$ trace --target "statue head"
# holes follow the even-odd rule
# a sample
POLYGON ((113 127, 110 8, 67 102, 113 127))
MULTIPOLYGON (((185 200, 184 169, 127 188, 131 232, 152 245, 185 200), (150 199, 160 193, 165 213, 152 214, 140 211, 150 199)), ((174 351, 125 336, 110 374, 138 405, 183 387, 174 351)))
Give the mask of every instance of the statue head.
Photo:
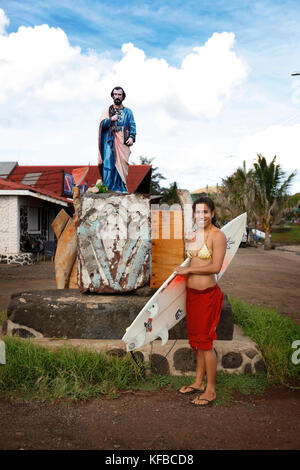
POLYGON ((115 86, 111 93, 111 97, 113 98, 115 105, 119 106, 120 105, 121 105, 123 100, 126 98, 126 94, 123 88, 118 86, 116 88, 115 86))

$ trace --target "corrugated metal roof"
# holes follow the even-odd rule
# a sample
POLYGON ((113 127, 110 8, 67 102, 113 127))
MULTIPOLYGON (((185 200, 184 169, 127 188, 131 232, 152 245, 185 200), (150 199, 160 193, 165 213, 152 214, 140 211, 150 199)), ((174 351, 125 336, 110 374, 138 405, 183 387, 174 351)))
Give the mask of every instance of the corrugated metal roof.
MULTIPOLYGON (((26 180, 26 184, 32 186, 37 189, 45 189, 60 196, 63 196, 63 178, 64 172, 71 174, 73 169, 79 168, 83 165, 53 166, 29 166, 17 165, 13 170, 9 176, 10 180, 21 183, 26 180), (39 177, 36 176, 40 173, 39 177)), ((148 173, 151 169, 151 165, 129 165, 128 170, 127 185, 129 193, 134 193, 148 173)), ((87 180, 88 187, 93 186, 100 177, 99 170, 97 165, 92 165, 89 169, 87 180)), ((150 193, 150 185, 149 187, 149 191, 144 191, 150 193)))
POLYGON ((3 178, 7 178, 18 163, 16 162, 0 162, 0 177, 3 178))
POLYGON ((30 191, 35 193, 39 193, 46 196, 69 203, 71 203, 72 202, 68 199, 50 191, 44 190, 46 189, 37 188, 17 182, 6 179, 0 177, 0 189, 5 190, 25 190, 30 191))

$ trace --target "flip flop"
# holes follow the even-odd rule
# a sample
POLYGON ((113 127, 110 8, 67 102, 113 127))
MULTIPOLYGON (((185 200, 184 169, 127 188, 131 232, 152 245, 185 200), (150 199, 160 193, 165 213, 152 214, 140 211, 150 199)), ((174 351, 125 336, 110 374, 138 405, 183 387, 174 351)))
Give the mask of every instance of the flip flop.
POLYGON ((217 398, 210 400, 203 398, 202 399, 200 395, 199 400, 201 400, 206 402, 208 403, 202 404, 196 403, 192 401, 190 402, 192 405, 200 407, 200 408, 203 407, 211 406, 216 399, 217 398))
POLYGON ((187 388, 185 389, 193 389, 187 392, 181 392, 179 389, 178 392, 182 395, 188 395, 196 393, 203 393, 205 392, 205 388, 201 390, 202 389, 198 389, 194 387, 186 385, 188 386, 184 386, 187 388))

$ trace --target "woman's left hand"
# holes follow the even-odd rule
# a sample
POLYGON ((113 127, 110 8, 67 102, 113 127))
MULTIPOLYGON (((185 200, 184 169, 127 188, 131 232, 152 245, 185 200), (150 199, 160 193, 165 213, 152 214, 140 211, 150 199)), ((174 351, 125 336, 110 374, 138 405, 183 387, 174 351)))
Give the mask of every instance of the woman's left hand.
POLYGON ((186 267, 179 266, 175 268, 175 272, 178 274, 183 275, 188 275, 189 273, 189 269, 190 268, 186 267))

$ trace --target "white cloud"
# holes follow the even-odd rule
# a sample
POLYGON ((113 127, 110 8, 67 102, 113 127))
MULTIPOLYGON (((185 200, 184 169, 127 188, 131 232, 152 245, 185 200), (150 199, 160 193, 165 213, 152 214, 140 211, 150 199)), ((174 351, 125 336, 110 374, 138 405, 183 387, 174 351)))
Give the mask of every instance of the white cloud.
MULTIPOLYGON (((20 27, 16 33, 5 34, 5 29, 9 20, 0 8, 0 137, 1 141, 0 160, 16 160, 21 164, 97 164, 97 134, 98 120, 103 108, 111 103, 110 92, 115 85, 123 86, 128 94, 125 104, 133 109, 137 125, 137 141, 133 148, 132 160, 137 162, 139 154, 155 158, 154 163, 168 179, 166 183, 176 180, 183 187, 191 190, 218 182, 240 165, 245 158, 252 161, 258 152, 264 153, 268 149, 292 165, 300 128, 296 126, 252 132, 243 124, 243 132, 233 131, 230 121, 226 122, 226 108, 233 98, 243 100, 243 94, 239 92, 250 72, 247 64, 235 51, 235 38, 232 32, 214 33, 203 45, 193 48, 184 58, 178 67, 171 66, 165 59, 147 57, 144 51, 129 43, 122 45, 122 58, 114 61, 107 50, 98 55, 94 50, 85 55, 78 46, 72 47, 64 30, 43 25, 32 27, 20 27), (231 153, 238 158, 228 159, 223 157, 231 153)), ((239 103, 239 113, 244 104, 239 103)))
POLYGON ((65 33, 59 28, 52 28, 45 24, 40 26, 19 28, 18 32, 0 36, 0 59, 1 63, 0 96, 3 101, 18 93, 23 94, 27 93, 28 99, 35 98, 47 101, 91 100, 95 97, 105 99, 104 90, 107 94, 115 83, 121 83, 127 91, 133 105, 139 107, 154 106, 177 118, 179 113, 191 118, 213 118, 219 114, 225 102, 229 99, 234 88, 244 80, 247 74, 247 66, 233 53, 234 37, 233 33, 215 33, 203 46, 194 48, 183 60, 180 68, 171 67, 164 59, 148 58, 142 50, 129 43, 122 45, 123 57, 118 61, 112 61, 91 51, 88 55, 82 53, 79 47, 71 46, 65 33))
POLYGON ((6 34, 5 33, 6 28, 10 23, 10 22, 3 9, 0 8, 0 35, 6 34))
MULTIPOLYGON (((287 126, 281 125, 270 126, 261 131, 244 137, 240 143, 239 154, 244 156, 244 158, 248 163, 249 168, 252 164, 255 159, 258 152, 266 158, 268 162, 276 155, 276 163, 279 163, 283 170, 288 174, 299 168, 300 154, 299 136, 300 134, 300 123, 287 126)), ((296 177, 293 188, 296 192, 297 189, 295 184, 296 182, 299 192, 299 181, 296 177)), ((300 172, 298 171, 298 177, 300 172)))

